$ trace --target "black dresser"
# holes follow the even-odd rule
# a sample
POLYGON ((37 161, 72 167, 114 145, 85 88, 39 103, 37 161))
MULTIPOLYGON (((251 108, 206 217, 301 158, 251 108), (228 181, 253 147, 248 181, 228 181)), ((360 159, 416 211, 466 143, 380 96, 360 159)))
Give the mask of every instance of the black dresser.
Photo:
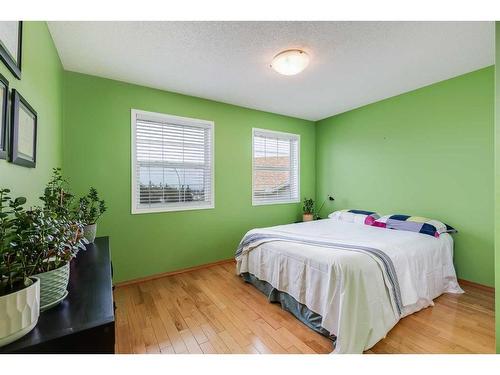
POLYGON ((94 244, 87 245, 87 251, 80 250, 76 258, 71 262, 71 266, 68 297, 59 305, 47 311, 41 313, 36 327, 24 337, 6 346, 0 348, 0 353, 114 353, 115 336, 113 295, 112 286, 112 268, 108 237, 101 237, 96 239, 94 244))

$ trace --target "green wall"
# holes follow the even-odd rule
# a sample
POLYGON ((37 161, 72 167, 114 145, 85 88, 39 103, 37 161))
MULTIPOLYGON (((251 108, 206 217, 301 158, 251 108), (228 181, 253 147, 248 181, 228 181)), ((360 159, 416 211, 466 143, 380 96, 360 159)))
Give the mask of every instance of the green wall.
MULTIPOLYGON (((500 22, 496 22, 496 54, 495 77, 495 287, 496 293, 495 297, 496 309, 495 308, 496 314, 500 311, 500 71, 497 64, 500 64, 500 22)), ((500 353, 500 318, 496 317, 496 347, 497 353, 500 353)))
POLYGON ((301 134, 301 195, 313 197, 315 192, 315 125, 311 122, 225 104, 71 72, 64 72, 64 115, 63 150, 64 170, 76 192, 82 193, 91 185, 96 187, 108 204, 109 210, 99 223, 98 235, 110 235, 116 282, 202 264, 232 257, 243 234, 251 228, 294 222, 300 215, 300 204, 284 204, 253 207, 251 203, 251 128, 256 127, 301 134), (131 215, 130 112, 131 108, 215 121, 215 209, 131 215))
POLYGON ((354 208, 378 211, 382 214, 397 213, 425 216, 441 220, 457 228, 460 232, 455 235, 455 265, 459 277, 487 285, 494 285, 494 214, 493 210, 494 168, 494 67, 489 67, 319 121, 316 128, 316 196, 320 197, 332 192, 336 196, 336 208, 354 208))
POLYGON ((62 166, 62 89, 63 69, 49 31, 45 22, 23 22, 22 68, 22 80, 17 80, 0 60, 0 72, 9 82, 10 88, 16 88, 38 113, 37 163, 36 168, 27 168, 11 164, 4 160, 0 160, 0 187, 9 187, 15 196, 26 196, 31 203, 38 203, 38 198, 41 194, 43 187, 49 178, 53 167, 62 166))
POLYGON ((382 213, 400 212, 438 218, 458 228, 455 250, 455 263, 459 277, 488 285, 494 285, 493 154, 493 118, 494 68, 489 67, 323 120, 315 124, 306 121, 76 73, 64 72, 64 169, 77 193, 82 193, 91 185, 96 187, 108 202, 109 210, 100 223, 99 234, 111 236, 116 282, 202 264, 231 257, 234 249, 244 232, 250 228, 291 222, 300 216, 300 204, 251 207, 251 127, 259 127, 301 134, 301 196, 317 196, 319 201, 331 192, 337 197, 334 206, 324 207, 323 215, 335 208, 353 207, 376 210, 382 213), (130 214, 130 108, 211 120, 215 122, 215 165, 216 207, 212 210, 188 211, 135 215, 130 214))

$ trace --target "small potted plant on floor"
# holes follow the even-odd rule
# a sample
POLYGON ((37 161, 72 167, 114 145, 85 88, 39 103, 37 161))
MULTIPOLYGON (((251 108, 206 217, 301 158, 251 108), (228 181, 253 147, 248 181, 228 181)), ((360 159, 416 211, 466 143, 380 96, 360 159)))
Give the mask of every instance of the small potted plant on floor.
POLYGON ((93 187, 91 187, 88 194, 81 198, 79 202, 78 211, 77 209, 79 219, 84 223, 84 236, 90 243, 94 242, 96 236, 97 226, 97 221, 101 216, 107 209, 106 205, 104 200, 100 199, 97 190, 93 187))
POLYGON ((314 200, 310 198, 304 198, 303 205, 303 220, 304 222, 311 221, 314 219, 314 200))
POLYGON ((28 254, 12 245, 17 231, 18 217, 24 213, 22 205, 27 201, 22 197, 14 199, 10 198, 8 189, 0 189, 0 347, 9 344, 30 332, 37 323, 40 311, 39 307, 40 301, 40 283, 38 279, 32 276, 33 269, 27 260, 28 254))

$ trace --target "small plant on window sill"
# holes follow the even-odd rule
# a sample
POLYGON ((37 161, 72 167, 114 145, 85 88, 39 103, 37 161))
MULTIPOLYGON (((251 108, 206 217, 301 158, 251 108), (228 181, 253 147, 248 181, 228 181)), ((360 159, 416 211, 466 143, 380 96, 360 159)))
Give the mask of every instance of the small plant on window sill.
POLYGON ((304 198, 303 205, 303 220, 304 222, 308 221, 312 221, 314 218, 314 200, 311 198, 304 198))

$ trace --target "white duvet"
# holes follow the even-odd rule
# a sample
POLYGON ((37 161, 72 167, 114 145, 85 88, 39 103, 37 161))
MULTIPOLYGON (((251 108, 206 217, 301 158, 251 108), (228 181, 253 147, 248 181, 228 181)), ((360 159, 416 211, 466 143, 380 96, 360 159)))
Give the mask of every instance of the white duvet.
POLYGON ((432 300, 443 293, 463 293, 457 282, 453 261, 453 240, 449 234, 443 234, 438 239, 428 235, 405 231, 399 231, 327 219, 317 221, 278 226, 252 230, 246 234, 256 233, 299 236, 311 240, 333 241, 337 243, 375 248, 383 251, 393 262, 400 288, 403 308, 401 315, 397 311, 385 273, 379 260, 367 253, 285 241, 264 242, 237 256, 237 273, 250 272, 261 280, 267 281, 275 288, 291 295, 298 301, 322 316, 322 326, 337 337, 334 353, 360 353, 370 348, 383 338, 400 318, 434 304, 432 300))

